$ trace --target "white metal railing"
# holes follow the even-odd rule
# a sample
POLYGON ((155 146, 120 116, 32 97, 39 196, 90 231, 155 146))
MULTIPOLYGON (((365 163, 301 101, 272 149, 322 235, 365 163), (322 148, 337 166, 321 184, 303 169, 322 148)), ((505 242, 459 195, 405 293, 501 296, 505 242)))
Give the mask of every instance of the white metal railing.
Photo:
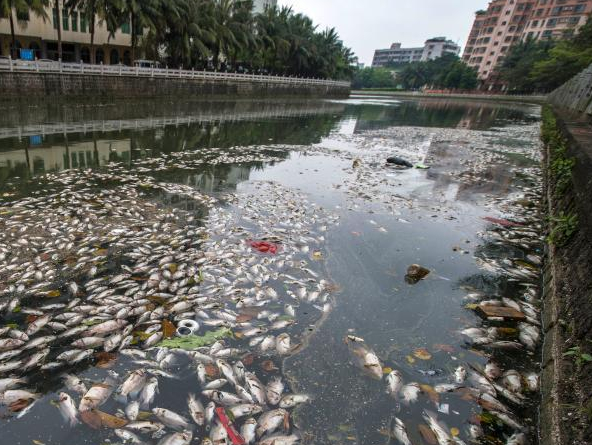
POLYGON ((350 87, 350 82, 321 79, 266 75, 217 72, 164 68, 132 67, 124 65, 112 65, 76 63, 70 63, 47 61, 34 61, 14 60, 9 57, 0 59, 0 71, 51 73, 77 74, 115 76, 152 77, 152 78, 217 80, 287 84, 350 87))

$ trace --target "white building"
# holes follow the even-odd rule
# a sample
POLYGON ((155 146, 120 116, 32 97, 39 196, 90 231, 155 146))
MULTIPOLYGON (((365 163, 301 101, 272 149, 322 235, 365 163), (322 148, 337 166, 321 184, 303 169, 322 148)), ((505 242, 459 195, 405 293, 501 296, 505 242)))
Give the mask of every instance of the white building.
POLYGON ((459 55, 460 51, 460 47, 455 43, 443 37, 436 37, 426 41, 423 47, 409 48, 402 48, 401 43, 393 43, 389 49, 380 49, 375 51, 372 67, 383 67, 392 64, 407 63, 431 60, 434 60, 446 54, 452 54, 459 55))
POLYGON ((277 0, 254 0, 254 5, 253 12, 257 14, 257 13, 261 13, 264 12, 267 7, 270 7, 277 6, 277 0))

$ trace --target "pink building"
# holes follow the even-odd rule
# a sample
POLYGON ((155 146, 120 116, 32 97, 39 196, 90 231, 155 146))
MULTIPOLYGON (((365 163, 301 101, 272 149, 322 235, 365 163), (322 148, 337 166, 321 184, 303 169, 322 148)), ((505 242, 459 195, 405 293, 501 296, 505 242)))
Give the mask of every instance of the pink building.
POLYGON ((468 65, 475 68, 485 89, 495 90, 504 90, 504 85, 499 80, 496 74, 496 67, 503 59, 513 44, 525 38, 543 39, 548 38, 561 38, 568 34, 572 34, 585 24, 588 16, 592 13, 592 0, 494 0, 489 3, 487 10, 477 11, 474 23, 466 44, 463 59, 468 65))

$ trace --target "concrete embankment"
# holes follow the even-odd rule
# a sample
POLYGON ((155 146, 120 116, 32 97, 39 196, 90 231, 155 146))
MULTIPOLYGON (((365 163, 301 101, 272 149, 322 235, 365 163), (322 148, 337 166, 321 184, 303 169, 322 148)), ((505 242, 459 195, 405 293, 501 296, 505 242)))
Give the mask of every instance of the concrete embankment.
POLYGON ((0 100, 24 100, 46 98, 84 98, 89 99, 116 98, 178 97, 189 98, 223 96, 279 97, 283 96, 314 97, 348 97, 350 90, 348 86, 330 83, 279 82, 270 77, 268 81, 259 79, 255 81, 226 79, 182 78, 160 78, 129 76, 85 74, 20 72, 8 72, 0 72, 0 100))
POLYGON ((543 95, 513 95, 491 94, 477 94, 433 93, 428 93, 404 91, 370 90, 352 90, 352 95, 391 97, 402 99, 446 99, 462 101, 492 101, 508 103, 530 103, 541 104, 546 103, 547 97, 543 95))
POLYGON ((550 106, 544 110, 543 130, 545 173, 545 206, 549 219, 549 239, 545 272, 544 314, 543 319, 545 338, 543 354, 541 424, 541 444, 546 445, 592 445, 592 348, 592 173, 592 78, 592 66, 549 96, 550 106))

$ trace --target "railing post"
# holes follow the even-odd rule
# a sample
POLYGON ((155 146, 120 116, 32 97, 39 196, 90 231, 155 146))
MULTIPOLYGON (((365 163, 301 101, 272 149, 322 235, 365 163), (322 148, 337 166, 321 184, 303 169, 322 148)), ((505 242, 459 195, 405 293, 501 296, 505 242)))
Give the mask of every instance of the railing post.
POLYGON ((122 66, 124 65, 119 65, 119 76, 122 76, 122 66))
POLYGON ((84 74, 84 64, 81 58, 80 63, 80 68, 81 74, 84 74))
POLYGON ((59 58, 59 72, 62 73, 63 69, 62 64, 62 60, 63 59, 59 58))
POLYGON ((37 58, 35 61, 35 66, 36 72, 39 72, 39 66, 37 58))
POLYGON ((152 65, 151 68, 151 77, 154 77, 154 65, 152 65))
POLYGON ((191 76, 193 80, 195 77, 195 71, 193 67, 192 68, 192 74, 191 76))
POLYGON ((101 61, 100 64, 100 74, 103 75, 104 73, 104 68, 103 61, 101 61))
POLYGON ((13 64, 12 55, 9 55, 9 64, 10 70, 12 73, 13 69, 13 64))

